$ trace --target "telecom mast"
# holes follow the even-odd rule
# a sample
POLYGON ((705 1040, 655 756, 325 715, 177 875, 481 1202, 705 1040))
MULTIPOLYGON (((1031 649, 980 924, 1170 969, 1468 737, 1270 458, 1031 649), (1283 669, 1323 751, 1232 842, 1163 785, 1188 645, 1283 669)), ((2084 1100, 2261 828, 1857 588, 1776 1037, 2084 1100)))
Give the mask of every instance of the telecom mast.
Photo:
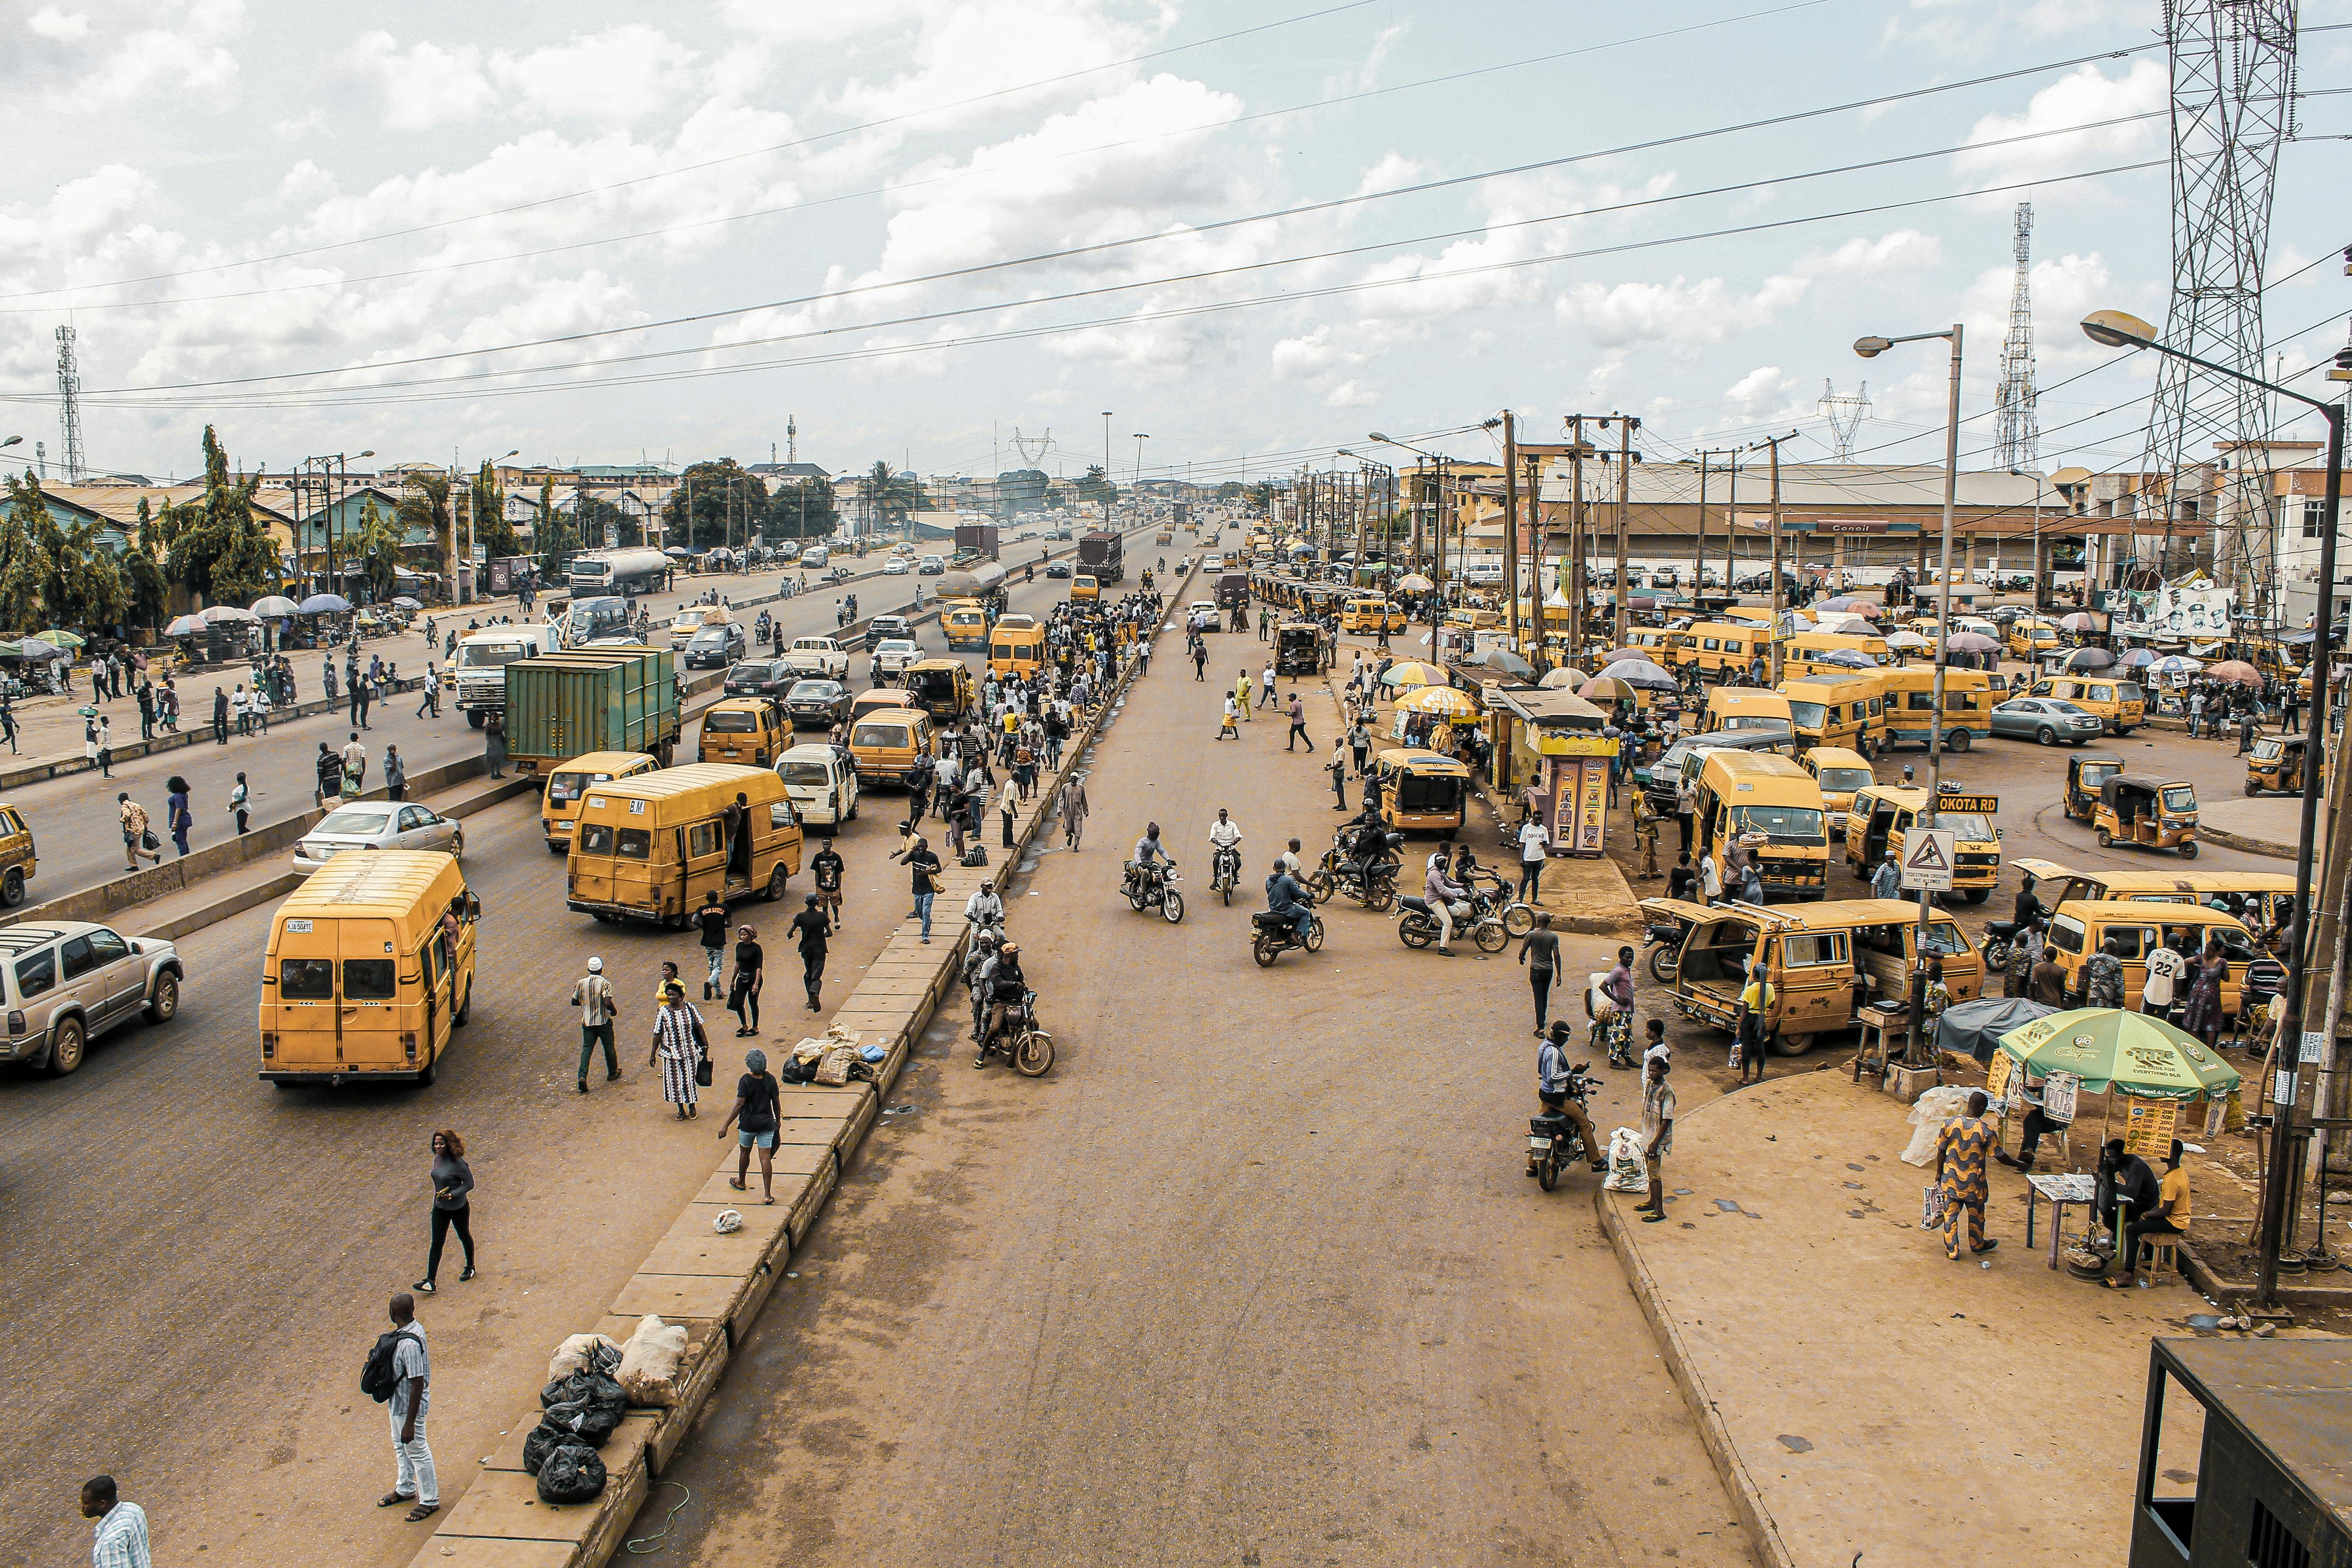
POLYGON ((795 416, 788 415, 786 461, 796 465, 797 460, 796 448, 797 427, 795 416))
POLYGON ((2030 237, 2034 216, 2031 203, 2019 203, 2015 209, 2013 233, 2016 267, 2007 331, 2001 352, 2001 378, 1997 394, 1998 424, 1996 468, 2016 474, 2036 470, 2040 460, 2034 348, 2030 292, 2030 237))
POLYGON ((1834 444, 1835 460, 1841 463, 1852 461, 1854 440, 1861 424, 1872 410, 1865 381, 1856 395, 1843 395, 1835 394, 1832 383, 1825 377, 1823 393, 1818 405, 1831 425, 1834 444))
POLYGON ((70 324, 56 328, 58 384, 61 401, 62 465, 65 480, 70 484, 79 484, 86 474, 79 405, 79 382, 75 345, 76 331, 70 324))
MULTIPOLYGON (((2259 378, 2265 370, 2261 295, 2279 147, 2293 135, 2296 0, 2168 0, 2165 17, 2171 86, 2172 282, 2163 340, 2168 345, 2259 378)), ((2167 355, 2158 359, 2137 512, 2148 520, 2160 515, 2166 548, 2178 523, 2189 537, 2212 527, 2215 577, 2250 605, 2274 557, 2266 397, 2259 390, 2167 355), (2222 460, 2236 481, 2233 495, 2223 497, 2219 483, 2222 460)), ((2160 574, 2167 568, 2161 552, 2139 563, 2160 574)))

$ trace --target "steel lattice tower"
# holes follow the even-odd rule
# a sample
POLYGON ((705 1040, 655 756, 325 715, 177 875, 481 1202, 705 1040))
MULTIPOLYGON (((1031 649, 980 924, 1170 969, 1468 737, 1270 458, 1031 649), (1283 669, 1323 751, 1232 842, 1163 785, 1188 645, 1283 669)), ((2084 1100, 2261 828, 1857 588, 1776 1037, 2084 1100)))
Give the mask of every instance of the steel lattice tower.
POLYGON ((1825 377, 1823 394, 1818 405, 1832 427, 1835 460, 1842 463, 1852 461, 1854 442, 1860 425, 1872 410, 1865 380, 1856 395, 1843 395, 1835 394, 1832 382, 1825 377))
MULTIPOLYGON (((2297 0, 2167 0, 2164 17, 2170 64, 2172 280, 2164 342, 2258 377, 2265 373, 2262 290, 2278 151, 2293 133, 2297 0)), ((2258 390, 2168 356, 2160 358, 2146 442, 2139 515, 2162 514, 2167 551, 2176 524, 2187 523, 2189 537, 2212 525, 2214 575, 2249 605, 2270 574, 2274 510, 2269 489, 2267 399, 2258 390), (2221 497, 2214 465, 2226 457, 2238 480, 2234 498, 2221 497)), ((2164 571, 2161 552, 2146 565, 2164 571)))
POLYGON ((62 468, 68 483, 79 484, 86 475, 79 405, 79 383, 75 345, 76 331, 70 324, 56 328, 58 384, 61 400, 62 468))
POLYGON ((2001 378, 1997 394, 1998 425, 1996 468, 2020 474, 2036 469, 2041 459, 2030 284, 2030 253, 2033 212, 2031 203, 2019 203, 2015 210, 2013 229, 2015 272, 2007 331, 2000 354, 2001 378))

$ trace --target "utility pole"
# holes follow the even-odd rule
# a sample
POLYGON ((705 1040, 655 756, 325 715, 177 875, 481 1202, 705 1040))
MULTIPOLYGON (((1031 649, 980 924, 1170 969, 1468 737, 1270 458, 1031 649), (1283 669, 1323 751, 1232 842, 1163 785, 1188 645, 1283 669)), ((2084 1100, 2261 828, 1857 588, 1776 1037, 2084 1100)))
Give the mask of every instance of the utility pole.
POLYGON ((1769 684, 1777 688, 1780 681, 1782 666, 1781 632, 1782 596, 1780 559, 1781 511, 1779 447, 1782 442, 1796 437, 1796 431, 1783 436, 1766 438, 1750 444, 1750 449, 1760 447, 1769 449, 1770 473, 1770 512, 1769 553, 1770 627, 1768 638, 1769 684))
POLYGON ((1523 647, 1518 604, 1517 533, 1519 524, 1517 468, 1515 413, 1507 408, 1503 414, 1506 517, 1503 533, 1503 561, 1505 583, 1507 632, 1513 653, 1517 654, 1523 647))
MULTIPOLYGON (((1618 416, 1621 442, 1616 509, 1614 646, 1623 647, 1628 634, 1630 567, 1628 556, 1630 509, 1630 468, 1638 456, 1632 449, 1632 436, 1642 421, 1636 416, 1618 416)), ((1608 420, 1602 420, 1602 429, 1608 428, 1608 420)))
POLYGON ((1569 574, 1570 581, 1567 596, 1570 602, 1569 660, 1572 664, 1580 664, 1584 627, 1587 574, 1585 539, 1588 521, 1581 477, 1583 458, 1588 448, 1582 434, 1582 416, 1570 416, 1567 419, 1570 439, 1571 492, 1569 574))

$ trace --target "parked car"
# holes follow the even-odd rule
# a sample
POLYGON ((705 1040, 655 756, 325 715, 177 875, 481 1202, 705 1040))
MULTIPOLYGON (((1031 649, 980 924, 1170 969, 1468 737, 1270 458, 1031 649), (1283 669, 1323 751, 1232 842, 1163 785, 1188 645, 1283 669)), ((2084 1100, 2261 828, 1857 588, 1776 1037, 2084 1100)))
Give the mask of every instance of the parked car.
POLYGON ((2063 741, 2080 747, 2103 734, 2105 721, 2071 702, 2055 699, 2021 698, 1999 704, 1990 710, 1990 727, 1992 735, 2032 739, 2044 745, 2054 745, 2063 741))
POLYGON ((743 657, 748 650, 748 642, 742 626, 733 622, 709 624, 695 633, 685 647, 682 661, 686 668, 725 668, 743 657))
POLYGON ((383 801, 350 803, 331 812, 298 842, 292 859, 294 869, 306 874, 315 871, 335 855, 345 851, 394 849, 440 850, 462 859, 464 834, 459 824, 419 804, 383 801))
POLYGON ((830 679, 805 679, 797 682, 788 693, 784 702, 793 728, 825 728, 846 723, 853 695, 845 685, 830 679))
POLYGON ((7 1032, 0 1041, 0 1060, 40 1068, 54 1077, 70 1074, 83 1064, 88 1042, 137 1016, 161 1025, 175 1016, 185 971, 173 942, 152 938, 126 939, 108 926, 79 921, 41 921, 0 928, 0 982, 4 982, 7 1032))
POLYGON ((792 687, 803 679, 803 673, 780 660, 743 660, 730 669, 722 689, 724 695, 730 697, 759 697, 781 703, 792 687))
POLYGON ((1066 561, 1055 561, 1046 566, 1045 574, 1048 579, 1063 580, 1070 578, 1073 574, 1072 568, 1066 561))

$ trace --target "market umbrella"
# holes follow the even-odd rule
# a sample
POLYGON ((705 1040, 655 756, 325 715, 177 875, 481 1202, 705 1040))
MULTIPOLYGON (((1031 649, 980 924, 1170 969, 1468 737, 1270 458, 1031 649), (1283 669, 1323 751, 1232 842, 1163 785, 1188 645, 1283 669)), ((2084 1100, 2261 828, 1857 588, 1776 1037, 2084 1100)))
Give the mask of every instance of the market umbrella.
POLYGON ((208 625, 240 624, 257 624, 260 618, 248 610, 227 605, 214 605, 198 613, 208 625))
POLYGON ((300 603, 298 613, 307 616, 348 612, 352 607, 349 601, 339 595, 322 593, 310 596, 300 603))
POLYGON ((1548 671, 1536 682, 1540 689, 1577 689, 1588 679, 1583 672, 1570 666, 1564 665, 1548 671))
POLYGON ((33 637, 29 637, 17 647, 17 656, 37 662, 70 658, 69 653, 53 644, 33 637))
POLYGON ((663 553, 673 558, 690 558, 692 552, 685 547, 679 546, 670 546, 664 549, 663 553))
POLYGON ((1928 638, 1907 629, 1899 629, 1886 636, 1885 641, 1890 648, 1914 649, 1925 649, 1933 646, 1928 638))
POLYGON ((2026 998, 1987 997, 1948 1006, 1940 1017, 1937 1037, 1937 1048, 1958 1055, 1968 1054, 1979 1063, 1990 1062, 2000 1037, 2034 1020, 2050 1015, 2057 1010, 2026 998))
POLYGON ((1856 649, 1836 648, 1818 656, 1812 662, 1841 668, 1860 670, 1872 670, 1879 668, 1868 656, 1856 649))
POLYGON ((2141 1098, 2185 1100, 2207 1093, 2225 1093, 2241 1080, 2239 1072, 2192 1036, 2152 1016, 2108 1008, 2084 1008, 2057 1013, 2034 1020, 2001 1037, 1999 1044, 2011 1058, 2040 1074, 2062 1070, 2080 1077, 2084 1092, 2104 1093, 2114 1088, 2141 1098))
POLYGON ((1417 573, 1406 575, 1394 584, 1397 589, 1408 592, 1429 592, 1434 587, 1433 581, 1417 573))
POLYGON ((1820 610, 1842 613, 1858 612, 1864 601, 1846 595, 1835 595, 1816 602, 1815 607, 1820 610))
POLYGON ((1489 668, 1527 680, 1534 679, 1535 672, 1532 666, 1520 657, 1507 650, 1494 649, 1487 654, 1483 661, 1489 668))
POLYGON ((2240 660, 2228 660, 2210 666, 2205 672, 2209 677, 2256 687, 2262 685, 2262 676, 2250 664, 2240 660))
POLYGON ((2109 668, 2116 665, 2114 656, 2104 649, 2093 647, 2084 647, 2074 650, 2063 661, 2061 668, 2070 670, 2092 671, 2109 668))
POLYGON ((164 630, 164 635, 171 637, 198 637, 204 635, 209 628, 208 624, 199 615, 184 615, 176 617, 168 624, 164 630))
POLYGON ((1648 661, 1650 657, 1646 650, 1633 648, 1618 648, 1607 652, 1602 657, 1601 662, 1605 665, 1625 660, 1648 661))
POLYGON ((2203 661, 2181 656, 2169 656, 2155 661, 2147 667, 2151 673, 2161 676, 2175 676, 2197 674, 2204 668, 2203 661))
POLYGON ((2081 632, 2095 632, 2100 629, 2096 618, 2087 612, 2075 612, 2062 617, 2059 623, 2061 629, 2081 632))
POLYGON ((1585 682, 1577 691, 1577 695, 1588 700, 1599 702, 1610 702, 1638 700, 1635 689, 1622 679, 1602 675, 1585 682))
POLYGON ((404 595, 395 597, 389 602, 394 606, 415 611, 424 607, 421 602, 410 596, 404 595))
POLYGON ((2136 668, 2150 665, 2156 658, 2148 649, 2142 647, 2129 649, 2120 657, 2117 662, 2120 667, 2127 668, 2136 668))
POLYGON ((1999 651, 2000 645, 1994 639, 1979 633, 1963 632, 1950 635, 1946 643, 1948 651, 1971 654, 1999 651))
POLYGON ((1599 673, 1602 676, 1618 679, 1631 685, 1671 691, 1679 689, 1679 683, 1672 673, 1645 658, 1611 660, 1599 673))
POLYGON ((1398 699, 1395 705, 1399 711, 1444 715, 1450 718, 1476 716, 1480 710, 1475 700, 1466 694, 1449 686, 1430 685, 1422 687, 1398 699))
POLYGON ((256 601, 250 607, 255 616, 268 617, 282 617, 299 614, 299 607, 294 601, 282 595, 268 595, 256 601))
POLYGON ((79 648, 85 645, 85 639, 79 635, 60 628, 50 628, 32 635, 30 640, 37 640, 61 649, 79 648))
POLYGON ((1448 679, 1444 672, 1421 661, 1408 660, 1393 666, 1381 678, 1381 683, 1392 688, 1444 686, 1448 679))

